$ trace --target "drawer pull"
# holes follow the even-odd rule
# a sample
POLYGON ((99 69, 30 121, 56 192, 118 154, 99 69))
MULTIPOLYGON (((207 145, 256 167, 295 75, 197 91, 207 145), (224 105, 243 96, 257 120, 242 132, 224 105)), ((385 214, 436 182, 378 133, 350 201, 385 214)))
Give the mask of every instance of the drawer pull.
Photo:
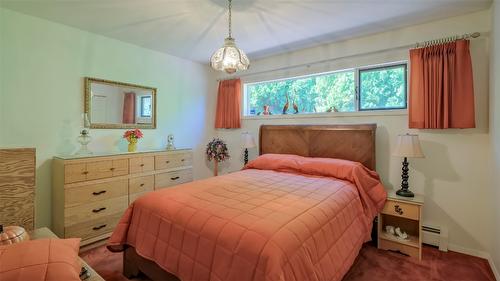
POLYGON ((142 183, 141 182, 140 187, 142 187, 146 184, 142 183))
POLYGON ((93 192, 92 194, 96 196, 103 194, 107 192, 106 190, 104 190, 97 192, 93 192))
POLYGON ((184 162, 185 160, 186 159, 181 159, 181 162, 184 162))
POLYGON ((395 212, 399 214, 399 215, 403 215, 403 213, 404 213, 402 208, 398 205, 395 205, 394 208, 395 212))
POLYGON ((99 230, 107 226, 107 224, 105 224, 95 227, 91 228, 95 231, 99 230))
POLYGON ((93 211, 91 212, 98 213, 102 211, 107 209, 105 208, 107 207, 102 207, 100 208, 91 210, 93 211))
POLYGON ((140 164, 140 167, 144 167, 144 164, 140 164))
POLYGON ((169 161, 165 161, 166 164, 169 164, 171 162, 169 161))
POLYGON ((112 171, 114 171, 116 169, 113 167, 109 169, 112 171))
POLYGON ((82 174, 86 175, 90 172, 87 171, 83 171, 82 174))
POLYGON ((176 180, 180 178, 181 177, 177 176, 176 177, 172 177, 169 179, 173 180, 176 180))

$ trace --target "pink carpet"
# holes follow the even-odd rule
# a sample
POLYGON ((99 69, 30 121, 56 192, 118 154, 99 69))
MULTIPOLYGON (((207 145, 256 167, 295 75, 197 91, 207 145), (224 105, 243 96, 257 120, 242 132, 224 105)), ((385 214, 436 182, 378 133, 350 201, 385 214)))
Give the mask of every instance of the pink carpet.
MULTIPOLYGON (((386 280, 397 281, 395 280, 416 281, 431 280, 435 281, 442 280, 465 281, 494 281, 495 279, 487 260, 458 253, 452 252, 443 252, 431 247, 424 247, 422 262, 421 261, 395 253, 379 250, 367 243, 363 248, 354 264, 344 279, 344 281, 379 281, 386 280)), ((122 253, 110 253, 104 246, 102 246, 80 254, 84 260, 91 266, 107 281, 121 281, 130 280, 121 275, 122 267, 122 253)), ((150 280, 144 277, 141 277, 133 280, 150 280)))

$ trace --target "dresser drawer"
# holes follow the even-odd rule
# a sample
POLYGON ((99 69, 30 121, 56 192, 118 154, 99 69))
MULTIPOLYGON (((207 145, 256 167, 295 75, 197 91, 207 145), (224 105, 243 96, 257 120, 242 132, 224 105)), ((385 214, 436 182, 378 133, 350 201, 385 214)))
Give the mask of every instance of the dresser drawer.
POLYGON ((119 221, 123 213, 117 213, 111 215, 100 218, 87 222, 75 224, 71 226, 65 228, 65 238, 81 238, 84 240, 92 238, 107 233, 112 232, 115 227, 119 221))
POLYGON ((70 183, 84 181, 86 180, 87 171, 85 163, 80 163, 76 164, 68 164, 64 166, 64 182, 66 183, 70 183))
POLYGON ((155 156, 155 169, 158 170, 168 169, 173 168, 185 166, 191 166, 192 164, 192 155, 189 151, 184 153, 175 153, 155 156))
POLYGON ((386 203, 382 212, 384 214, 396 216, 415 220, 419 220, 420 218, 419 210, 419 206, 417 205, 400 202, 388 200, 386 203))
POLYGON ((65 226, 67 226, 85 222, 93 221, 98 218, 102 218, 111 214, 119 213, 123 213, 128 206, 128 196, 121 196, 123 197, 114 198, 106 200, 100 201, 78 206, 65 209, 65 226))
POLYGON ((154 165, 155 159, 154 161, 154 156, 146 156, 142 157, 137 157, 131 158, 129 159, 130 171, 131 174, 146 172, 155 170, 154 169, 154 165))
POLYGON ((113 176, 113 161, 109 160, 110 161, 102 161, 90 162, 86 163, 86 180, 92 180, 111 177, 113 176))
POLYGON ((187 169, 183 170, 163 173, 155 175, 155 190, 180 184, 192 181, 193 180, 192 171, 191 169, 187 169))
POLYGON ((136 193, 140 193, 144 192, 151 191, 154 189, 154 175, 149 175, 151 176, 138 177, 129 179, 129 193, 131 194, 136 193))
POLYGON ((123 196, 128 194, 128 180, 124 180, 114 181, 103 183, 65 189, 65 206, 66 208, 94 202, 100 201, 123 196))
POLYGON ((111 169, 112 171, 112 175, 113 177, 126 175, 129 174, 129 163, 128 159, 120 159, 116 160, 113 160, 111 169))
POLYGON ((65 183, 70 183, 107 178, 117 176, 128 175, 128 159, 119 159, 117 160, 110 160, 90 162, 85 163, 69 164, 65 165, 65 183))

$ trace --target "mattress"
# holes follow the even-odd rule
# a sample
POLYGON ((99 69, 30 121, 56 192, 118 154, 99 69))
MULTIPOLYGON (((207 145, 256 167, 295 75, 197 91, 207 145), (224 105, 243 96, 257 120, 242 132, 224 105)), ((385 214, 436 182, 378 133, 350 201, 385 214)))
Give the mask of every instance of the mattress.
POLYGON ((226 175, 197 181, 150 193, 134 202, 127 210, 108 242, 108 249, 118 252, 128 246, 134 247, 139 255, 153 261, 162 268, 183 280, 212 280, 267 281, 341 280, 354 261, 363 243, 369 240, 373 219, 385 202, 386 194, 377 174, 358 163, 336 159, 308 158, 289 155, 264 155, 249 163, 244 170, 226 175))

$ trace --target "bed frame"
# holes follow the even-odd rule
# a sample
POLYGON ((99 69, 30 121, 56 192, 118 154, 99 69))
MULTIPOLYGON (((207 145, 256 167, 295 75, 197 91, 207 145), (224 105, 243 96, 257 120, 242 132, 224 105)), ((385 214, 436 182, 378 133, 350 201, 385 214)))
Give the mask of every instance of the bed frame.
MULTIPOLYGON (((375 170, 376 165, 375 150, 375 142, 376 124, 351 124, 349 125, 263 125, 260 127, 259 144, 259 154, 275 153, 280 154, 292 154, 311 157, 337 158, 360 162, 370 169, 375 170)), ((154 262, 139 256, 134 247, 127 247, 123 254, 123 274, 128 278, 138 276, 141 272, 154 281, 180 281, 177 277, 167 272, 161 268, 154 262)))

